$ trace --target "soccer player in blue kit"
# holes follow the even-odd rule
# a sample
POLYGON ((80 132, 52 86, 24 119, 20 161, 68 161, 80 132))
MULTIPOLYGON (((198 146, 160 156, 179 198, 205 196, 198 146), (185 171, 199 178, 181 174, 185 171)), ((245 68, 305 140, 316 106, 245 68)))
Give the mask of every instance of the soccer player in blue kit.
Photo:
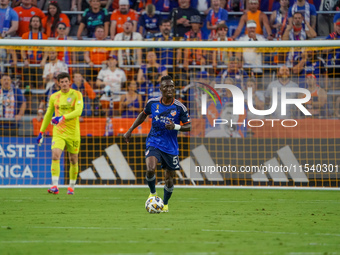
POLYGON ((165 169, 164 203, 163 212, 169 212, 168 202, 172 194, 174 187, 173 179, 175 175, 175 171, 180 169, 179 164, 179 151, 177 137, 178 131, 186 132, 191 130, 190 118, 187 109, 182 103, 175 99, 175 86, 171 76, 166 75, 161 78, 160 89, 162 96, 158 98, 153 98, 148 101, 144 109, 136 119, 131 127, 124 135, 125 141, 128 143, 133 130, 143 123, 147 116, 151 114, 152 122, 152 126, 149 134, 146 140, 146 152, 145 152, 147 171, 146 178, 150 191, 149 197, 157 195, 155 186, 156 182, 155 172, 158 162, 160 162, 162 169, 165 169), (183 125, 179 125, 181 121, 183 125))

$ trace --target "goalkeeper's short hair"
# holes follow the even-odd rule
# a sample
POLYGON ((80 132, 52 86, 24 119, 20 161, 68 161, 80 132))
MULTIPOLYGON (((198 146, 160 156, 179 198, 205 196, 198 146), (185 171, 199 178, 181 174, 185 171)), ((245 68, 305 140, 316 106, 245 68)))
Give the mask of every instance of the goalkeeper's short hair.
POLYGON ((71 77, 70 77, 69 73, 65 72, 61 72, 63 73, 58 74, 57 78, 58 82, 62 79, 66 78, 70 79, 68 80, 71 81, 71 77))

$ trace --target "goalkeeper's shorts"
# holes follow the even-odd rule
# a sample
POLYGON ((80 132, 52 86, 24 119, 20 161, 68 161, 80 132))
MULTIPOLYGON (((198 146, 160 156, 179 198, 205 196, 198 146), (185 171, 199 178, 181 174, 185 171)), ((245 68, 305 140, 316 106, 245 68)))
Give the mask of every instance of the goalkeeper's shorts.
POLYGON ((67 151, 73 154, 77 154, 79 153, 80 145, 80 139, 75 140, 62 138, 63 137, 53 136, 52 143, 52 149, 57 148, 64 150, 66 144, 67 150, 67 151))

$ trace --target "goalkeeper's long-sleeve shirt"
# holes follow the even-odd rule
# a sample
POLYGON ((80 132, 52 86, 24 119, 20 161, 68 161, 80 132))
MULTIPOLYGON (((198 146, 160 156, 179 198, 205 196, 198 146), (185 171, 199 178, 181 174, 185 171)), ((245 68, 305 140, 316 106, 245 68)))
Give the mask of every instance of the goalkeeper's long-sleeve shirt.
POLYGON ((71 88, 67 93, 63 93, 61 90, 53 94, 50 98, 48 108, 45 115, 40 131, 43 132, 45 131, 51 120, 54 112, 55 112, 55 116, 64 116, 66 119, 53 128, 53 136, 58 136, 64 138, 79 139, 80 133, 79 116, 81 116, 83 109, 83 100, 81 92, 77 91, 71 88))

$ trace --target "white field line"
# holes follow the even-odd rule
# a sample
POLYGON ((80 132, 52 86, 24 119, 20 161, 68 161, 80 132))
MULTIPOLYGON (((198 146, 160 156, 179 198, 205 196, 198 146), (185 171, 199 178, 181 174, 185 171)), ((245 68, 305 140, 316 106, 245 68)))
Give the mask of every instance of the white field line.
MULTIPOLYGON (((175 189, 181 189, 179 188, 188 189, 186 188, 193 189, 256 189, 273 190, 277 189, 280 190, 284 189, 285 190, 326 190, 339 191, 340 187, 336 187, 332 188, 328 187, 305 187, 293 186, 285 187, 287 186, 282 187, 276 186, 212 186, 201 186, 177 185, 175 189)), ((148 185, 77 185, 76 188, 131 188, 148 188, 148 185)), ((50 185, 0 185, 0 188, 50 188, 50 185)), ((59 187, 63 188, 67 188, 69 185, 60 185, 59 187)), ((164 185, 155 185, 159 188, 164 188, 164 185)))
MULTIPOLYGON (((243 200, 201 200, 198 198, 187 198, 184 200, 177 201, 180 203, 184 203, 191 202, 195 201, 205 203, 217 203, 215 202, 222 203, 255 203, 262 202, 281 203, 286 203, 294 199, 279 199, 275 200, 271 199, 265 199, 243 200)), ((94 199, 89 199, 91 198, 80 196, 82 197, 77 197, 77 200, 95 201, 106 200, 104 201, 115 200, 126 200, 126 199, 118 197, 113 197, 102 199, 98 198, 94 199)), ((325 203, 340 203, 340 200, 310 200, 306 201, 299 202, 300 204, 304 204, 325 203)), ((33 199, 30 197, 19 197, 22 199, 17 199, 3 198, 2 201, 4 202, 8 201, 15 202, 26 202, 25 199, 29 200, 33 199)), ((140 200, 140 198, 129 198, 129 200, 140 200)), ((45 200, 48 202, 57 202, 54 200, 45 200)))
MULTIPOLYGON (((178 255, 178 253, 168 253, 170 252, 163 253, 159 252, 155 253, 153 252, 149 252, 147 253, 93 253, 87 254, 89 253, 73 254, 74 255, 99 255, 97 254, 104 255, 178 255)), ((186 253, 180 253, 183 255, 213 255, 220 254, 222 253, 210 252, 188 252, 186 253)), ((233 254, 235 253, 229 252, 223 252, 223 254, 233 254)))
MULTIPOLYGON (((142 240, 141 241, 131 240, 109 240, 105 241, 99 240, 12 240, 8 241, 0 241, 0 244, 14 244, 18 243, 22 244, 27 243, 72 243, 93 244, 119 244, 123 243, 132 244, 138 244, 143 243, 144 245, 146 241, 142 240)), ((147 241, 147 243, 152 244, 176 244, 180 243, 185 244, 199 244, 197 243, 209 244, 214 245, 221 244, 221 242, 198 241, 181 241, 175 240, 171 241, 167 240, 160 240, 156 241, 147 241)))
MULTIPOLYGON (((148 253, 93 253, 89 254, 85 253, 77 254, 72 254, 75 255, 99 255, 97 254, 104 255, 178 255, 178 253, 170 253, 168 252, 164 253, 156 252, 158 253, 150 252, 148 253)), ((220 254, 222 253, 210 252, 191 252, 183 253, 183 252, 180 254, 185 255, 213 255, 220 254)), ((223 254, 233 254, 235 253, 229 252, 223 252, 223 254)))
POLYGON ((290 252, 285 254, 290 255, 325 255, 323 254, 332 255, 336 255, 340 253, 336 252, 332 252, 328 253, 327 251, 327 253, 323 252, 290 252))
POLYGON ((126 230, 130 229, 141 230, 150 230, 154 231, 154 230, 158 231, 162 231, 173 230, 170 228, 138 228, 130 227, 132 228, 114 227, 75 227, 68 227, 60 226, 62 227, 54 226, 32 226, 34 227, 29 227, 27 228, 42 229, 79 229, 98 230, 126 230))
POLYGON ((265 231, 239 230, 227 230, 205 229, 201 229, 201 231, 206 232, 222 232, 241 233, 257 233, 270 234, 274 234, 293 235, 309 235, 328 236, 333 236, 340 237, 340 234, 336 233, 312 233, 314 234, 309 233, 291 232, 279 232, 269 231, 265 231))
MULTIPOLYGON (((331 236, 340 237, 340 233, 314 233, 292 232, 284 232, 266 231, 244 230, 216 229, 201 229, 202 232, 220 232, 241 233, 254 233, 273 234, 294 235, 308 235, 327 236, 331 236)), ((136 228, 108 227, 83 227, 79 226, 75 227, 57 226, 33 226, 27 228, 42 229, 77 229, 98 230, 127 230, 131 229, 140 230, 152 230, 163 231, 174 230, 170 228, 136 228)), ((1 226, 1 228, 7 228, 7 226, 1 226)))

